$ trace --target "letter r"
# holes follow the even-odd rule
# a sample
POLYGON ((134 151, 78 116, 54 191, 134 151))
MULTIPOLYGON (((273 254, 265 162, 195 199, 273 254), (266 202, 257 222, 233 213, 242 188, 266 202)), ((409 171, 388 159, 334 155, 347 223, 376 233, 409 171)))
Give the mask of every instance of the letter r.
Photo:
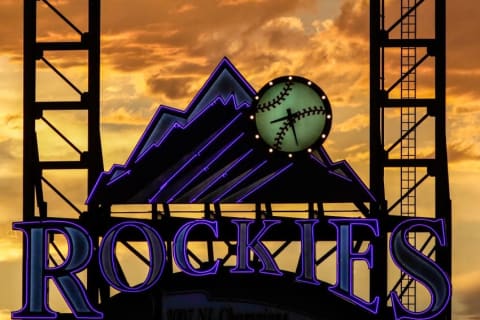
POLYGON ((48 293, 47 286, 48 280, 52 279, 57 286, 65 301, 77 319, 103 319, 103 314, 95 309, 88 300, 84 286, 75 274, 83 270, 89 263, 92 253, 92 241, 85 229, 73 223, 65 221, 37 221, 33 222, 15 222, 12 228, 24 232, 26 249, 25 256, 24 293, 25 299, 23 309, 11 313, 13 319, 38 318, 55 319, 59 314, 50 309, 48 302, 48 293), (68 245, 68 254, 62 263, 54 267, 48 265, 49 258, 48 243, 49 235, 53 232, 60 233, 66 238, 68 245))

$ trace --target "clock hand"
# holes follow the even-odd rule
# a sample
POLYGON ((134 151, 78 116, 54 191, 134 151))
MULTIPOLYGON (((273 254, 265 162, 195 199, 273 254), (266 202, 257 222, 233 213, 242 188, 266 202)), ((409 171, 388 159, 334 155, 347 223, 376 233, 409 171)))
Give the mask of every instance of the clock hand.
POLYGON ((286 120, 287 123, 285 124, 289 125, 292 129, 296 145, 298 145, 298 140, 294 124, 295 124, 296 120, 295 118, 299 113, 298 111, 294 113, 292 113, 290 108, 288 108, 287 111, 287 115, 283 117, 270 121, 270 123, 274 123, 286 120))
POLYGON ((287 109, 288 124, 291 126, 295 141, 295 142, 298 147, 298 141, 294 124, 295 124, 296 121, 295 120, 294 114, 291 113, 291 109, 287 109))
POLYGON ((274 123, 286 120, 290 117, 287 116, 286 116, 270 121, 270 123, 274 123))
POLYGON ((291 111, 291 109, 287 109, 287 116, 282 117, 274 120, 270 121, 270 123, 274 123, 286 120, 290 120, 287 122, 295 122, 295 119, 300 112, 298 111, 292 114, 291 111))

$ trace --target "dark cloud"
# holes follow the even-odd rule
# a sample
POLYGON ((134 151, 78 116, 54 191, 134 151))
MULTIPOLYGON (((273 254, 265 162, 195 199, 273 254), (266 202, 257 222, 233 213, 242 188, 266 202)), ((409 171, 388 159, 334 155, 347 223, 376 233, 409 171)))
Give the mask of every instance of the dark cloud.
POLYGON ((463 70, 453 70, 448 73, 447 83, 448 83, 449 94, 453 96, 456 95, 469 94, 473 98, 480 98, 480 65, 478 71, 470 70, 471 71, 463 70))
POLYGON ((474 144, 466 144, 463 142, 455 144, 450 144, 448 150, 448 159, 450 163, 468 160, 480 160, 480 153, 474 144))
POLYGON ((478 39, 478 30, 480 30, 480 19, 478 19, 478 1, 474 0, 464 0, 460 3, 452 1, 447 1, 447 36, 448 58, 448 63, 449 67, 454 69, 459 68, 468 70, 473 68, 478 69, 480 66, 480 60, 477 58, 480 51, 480 43, 475 39, 478 39))
POLYGON ((472 106, 456 105, 453 109, 452 111, 456 114, 460 115, 469 116, 476 114, 480 114, 480 106, 476 105, 472 106))
POLYGON ((143 97, 138 97, 138 96, 135 90, 131 85, 127 84, 120 86, 117 92, 112 92, 108 93, 108 97, 104 99, 102 106, 102 127, 104 128, 108 125, 119 125, 118 131, 122 125, 126 127, 126 128, 131 125, 135 126, 142 125, 146 125, 154 112, 150 107, 156 106, 151 98, 143 97))
POLYGON ((155 45, 138 42, 137 35, 130 35, 124 39, 116 39, 115 37, 112 39, 104 39, 102 47, 102 61, 105 65, 109 65, 115 69, 126 72, 139 71, 151 66, 161 66, 172 60, 181 53, 182 49, 178 47, 161 47, 161 45, 155 45))
POLYGON ((7 125, 15 125, 23 119, 22 115, 18 113, 14 114, 7 114, 3 116, 4 120, 4 124, 7 125))
POLYGON ((232 61, 240 70, 248 70, 253 75, 268 72, 272 65, 280 63, 285 63, 285 58, 276 54, 272 51, 251 50, 247 50, 242 54, 242 58, 240 62, 232 61))
MULTIPOLYGON (((116 68, 133 70, 163 64, 168 61, 181 61, 186 62, 193 57, 201 57, 204 63, 215 63, 223 56, 248 49, 251 40, 255 38, 265 24, 274 19, 290 15, 297 10, 309 11, 314 5, 314 1, 242 1, 228 5, 222 5, 217 2, 205 0, 195 2, 195 8, 188 10, 181 9, 189 7, 183 3, 171 2, 161 3, 149 1, 138 1, 134 7, 130 6, 130 1, 123 0, 111 3, 109 8, 105 3, 103 26, 105 34, 104 51, 108 59, 116 68), (126 37, 114 37, 122 34, 126 37)), ((281 43, 286 39, 296 40, 299 34, 287 36, 277 30, 268 34, 265 45, 281 43)), ((290 45, 295 41, 284 41, 290 45)))
POLYGON ((0 1, 0 40, 0 50, 9 54, 14 55, 20 58, 23 38, 22 33, 23 30, 22 25, 23 17, 22 12, 22 1, 8 0, 0 1))
MULTIPOLYGON (((480 78, 479 74, 480 62, 478 58, 480 51, 480 42, 476 41, 480 27, 480 19, 478 19, 478 0, 465 0, 460 2, 447 1, 446 43, 447 47, 447 85, 452 95, 468 93, 477 98, 480 93, 480 78)), ((357 36, 369 40, 369 0, 356 1, 350 0, 345 0, 341 8, 341 13, 335 21, 335 25, 344 35, 357 36)), ((417 37, 434 38, 434 1, 423 1, 417 13, 417 37)), ((388 1, 386 5, 386 13, 385 22, 386 28, 390 27, 399 17, 401 4, 397 1, 388 1)), ((398 30, 393 30, 390 37, 398 37, 398 30)))
POLYGON ((188 60, 176 65, 172 65, 169 69, 172 73, 178 76, 186 76, 200 74, 208 74, 213 71, 212 70, 210 65, 207 65, 203 63, 188 61, 188 60))
MULTIPOLYGON (((263 43, 271 50, 286 49, 294 51, 306 47, 306 33, 290 29, 284 25, 276 29, 261 29, 271 21, 303 12, 313 16, 320 6, 316 0, 290 0, 268 1, 247 0, 223 1, 201 0, 192 4, 186 1, 160 1, 140 0, 133 4, 130 0, 102 1, 102 61, 119 70, 130 72, 152 66, 159 66, 175 61, 188 65, 191 57, 203 57, 203 65, 215 65, 223 55, 265 58, 265 53, 255 47, 263 43)), ((480 77, 467 74, 458 75, 458 71, 467 71, 480 68, 480 61, 477 57, 480 50, 480 43, 474 40, 480 27, 480 19, 476 19, 478 3, 474 0, 463 0, 461 5, 447 0, 447 58, 449 71, 448 85, 453 89, 452 93, 476 93, 480 83, 480 77)), ((0 27, 0 50, 20 60, 22 45, 22 1, 5 0, 0 3, 0 16, 2 23, 0 27)), ((345 36, 369 39, 369 0, 344 0, 334 24, 345 36)), ((76 40, 80 36, 43 4, 39 2, 38 39, 53 39, 76 40)), ((86 20, 86 1, 57 1, 50 1, 82 31, 87 31, 86 20)), ((419 11, 422 15, 418 22, 421 33, 431 34, 433 16, 422 12, 432 12, 433 1, 424 1, 419 11)), ((398 18, 398 2, 387 2, 387 25, 398 18)), ((79 59, 66 59, 64 55, 58 54, 51 59, 64 59, 58 62, 62 67, 78 65, 79 59)), ((165 72, 171 74, 177 71, 166 68, 165 72)), ((356 56, 368 58, 368 54, 362 54, 356 56)), ((192 64, 194 74, 198 65, 192 64)))
POLYGON ((189 77, 177 77, 173 78, 169 77, 165 77, 159 74, 154 75, 147 80, 147 84, 151 92, 156 93, 164 94, 167 98, 172 99, 178 99, 182 98, 186 96, 191 96, 196 92, 191 87, 191 82, 196 80, 196 77, 193 78, 189 77))
POLYGON ((275 20, 272 20, 264 26, 260 32, 264 34, 265 42, 263 45, 267 46, 273 50, 286 50, 293 51, 304 50, 308 45, 309 39, 303 28, 302 21, 296 18, 280 18, 275 20))
POLYGON ((480 42, 475 40, 478 39, 478 30, 480 30, 480 19, 478 19, 478 1, 472 0, 465 0, 460 3, 453 1, 447 1, 447 86, 452 89, 451 94, 462 94, 464 93, 473 94, 475 98, 480 96, 480 77, 478 74, 480 71, 480 59, 478 58, 480 53, 480 42))
MULTIPOLYGON (((193 80, 203 78, 210 73, 224 55, 232 59, 240 70, 248 70, 253 76, 270 71, 275 74, 291 72, 296 68, 310 68, 301 64, 306 51, 310 53, 323 49, 319 46, 312 50, 305 49, 315 46, 300 19, 294 17, 294 13, 299 10, 307 11, 315 7, 313 1, 241 1, 224 5, 217 5, 210 1, 195 2, 195 9, 185 5, 163 4, 157 8, 157 15, 151 16, 152 3, 146 4, 142 10, 143 16, 140 20, 140 12, 135 13, 138 8, 143 6, 143 2, 139 2, 127 19, 122 11, 109 14, 104 21, 103 61, 116 69, 129 72, 140 70, 144 70, 147 87, 152 94, 163 94, 167 98, 178 99, 194 93, 199 88, 192 88, 193 80), (302 57, 294 56, 295 52, 302 53, 302 57)), ((323 65, 326 61, 323 53, 317 56, 323 65)), ((310 59, 310 63, 317 66, 319 61, 310 59)))
POLYGON ((368 39, 369 37, 369 0, 347 0, 342 4, 341 9, 340 15, 335 19, 335 23, 336 27, 344 33, 353 36, 359 36, 368 39))
MULTIPOLYGON (((189 94, 193 92, 184 81, 172 79, 172 84, 167 84, 165 80, 174 77, 188 78, 187 80, 205 78, 224 55, 230 57, 240 69, 251 74, 248 78, 253 80, 262 74, 259 85, 267 81, 269 77, 283 73, 308 72, 336 61, 353 60, 362 57, 368 58, 368 46, 356 43, 342 44, 341 34, 336 40, 331 38, 319 43, 314 37, 309 19, 318 17, 319 3, 311 0, 245 1, 216 1, 206 0, 196 1, 194 5, 181 1, 160 2, 147 0, 136 1, 134 5, 128 0, 102 2, 102 65, 128 73, 137 71, 144 72, 147 86, 152 93, 161 93, 170 98, 179 98, 182 93, 189 94), (302 21, 298 17, 310 16, 302 21)), ((60 39, 62 31, 74 38, 78 36, 40 2, 39 19, 39 38, 60 39)), ((344 34, 348 34, 350 29, 357 30, 356 25, 365 25, 365 0, 352 6, 351 0, 344 6, 338 25, 346 29, 344 34), (349 7, 355 7, 354 13, 347 12, 349 7)), ((85 6, 78 1, 52 1, 53 4, 78 26, 82 31, 85 27, 85 6)), ((66 68, 83 64, 81 57, 67 57, 62 53, 51 53, 51 59, 58 68, 66 68)))

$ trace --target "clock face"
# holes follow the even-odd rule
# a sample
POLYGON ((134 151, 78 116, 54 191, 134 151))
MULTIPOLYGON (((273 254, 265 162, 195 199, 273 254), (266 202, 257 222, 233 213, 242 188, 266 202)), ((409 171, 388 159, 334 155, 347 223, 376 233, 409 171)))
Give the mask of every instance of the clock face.
POLYGON ((290 153, 305 151, 310 151, 314 147, 320 145, 327 137, 331 126, 332 114, 330 104, 327 97, 320 87, 309 80, 298 76, 287 76, 273 79, 263 87, 255 98, 253 119, 258 133, 256 137, 263 140, 270 152, 278 151, 290 153))

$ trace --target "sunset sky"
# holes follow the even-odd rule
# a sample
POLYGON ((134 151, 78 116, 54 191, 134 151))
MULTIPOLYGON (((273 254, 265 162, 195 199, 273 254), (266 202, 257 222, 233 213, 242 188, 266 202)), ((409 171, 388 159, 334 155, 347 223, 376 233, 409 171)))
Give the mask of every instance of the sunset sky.
MULTIPOLYGON (((115 163, 124 163, 157 108, 161 104, 184 109, 223 57, 227 57, 257 91, 271 79, 288 74, 302 75, 317 83, 328 94, 334 115, 333 127, 325 147, 334 160, 346 159, 368 185, 369 101, 369 2, 365 0, 198 0, 194 1, 126 0, 102 0, 101 129, 105 170, 115 163)), ((480 44, 478 40, 480 4, 477 0, 447 1, 447 133, 451 197, 453 204, 453 318, 457 320, 480 320, 480 258, 478 247, 480 243, 480 189, 477 185, 480 178, 480 44)), ((11 230, 11 223, 22 218, 22 80, 23 0, 0 0, 0 185, 2 191, 0 195, 0 320, 10 319, 10 311, 21 308, 21 235, 11 230)), ((39 1, 39 40, 79 40, 77 36, 39 1)), ((41 67, 39 74, 39 99, 77 97, 55 74, 41 67)), ((62 56, 57 54, 48 57, 85 91, 85 56, 62 56)), ((79 114, 65 114, 60 117, 53 115, 49 118, 83 149, 86 143, 83 131, 85 124, 79 114)), ((86 30, 86 0, 50 0, 82 30, 86 30)), ((48 133, 44 125, 38 127, 39 135, 46 144, 40 146, 43 152, 67 159, 71 154, 58 154, 65 143, 48 133)), ((385 0, 394 17, 399 13, 399 0, 385 0)), ((67 189, 76 190, 78 177, 62 182, 67 189)), ((426 13, 420 24, 428 34, 431 16, 426 13)), ((86 199, 85 194, 73 192, 76 199, 86 199)), ((419 149, 419 154, 428 154, 431 150, 419 149)), ((434 0, 425 0, 427 8, 434 0)))

